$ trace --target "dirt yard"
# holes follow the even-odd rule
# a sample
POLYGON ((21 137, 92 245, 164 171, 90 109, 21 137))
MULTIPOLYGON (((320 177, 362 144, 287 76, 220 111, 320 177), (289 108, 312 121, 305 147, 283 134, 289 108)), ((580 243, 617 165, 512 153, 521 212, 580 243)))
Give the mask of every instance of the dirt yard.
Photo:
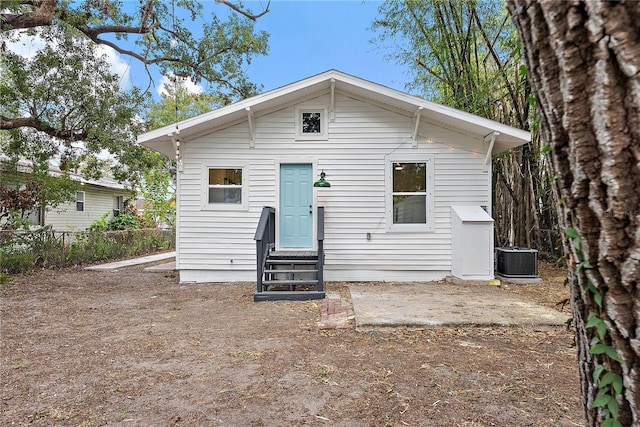
MULTIPOLYGON (((465 328, 407 329, 366 332, 318 329, 322 302, 253 302, 253 284, 208 284, 180 286, 174 273, 145 273, 140 266, 113 272, 99 272, 70 269, 15 277, 11 283, 1 285, 1 360, 0 425, 47 426, 425 426, 583 426, 572 333, 564 328, 534 329, 512 328, 465 328)), ((568 296, 560 270, 541 264, 542 284, 510 285, 503 290, 560 310, 557 303, 568 296)), ((329 283, 326 290, 348 295, 346 284, 329 283)))

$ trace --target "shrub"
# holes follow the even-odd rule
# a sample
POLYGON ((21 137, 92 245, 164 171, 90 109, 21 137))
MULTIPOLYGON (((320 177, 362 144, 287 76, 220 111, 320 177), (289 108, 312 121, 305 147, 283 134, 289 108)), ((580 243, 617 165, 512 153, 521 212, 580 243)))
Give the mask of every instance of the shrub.
POLYGON ((127 230, 138 229, 140 226, 138 219, 135 215, 129 214, 121 214, 111 219, 108 223, 106 229, 111 231, 116 230, 127 230))

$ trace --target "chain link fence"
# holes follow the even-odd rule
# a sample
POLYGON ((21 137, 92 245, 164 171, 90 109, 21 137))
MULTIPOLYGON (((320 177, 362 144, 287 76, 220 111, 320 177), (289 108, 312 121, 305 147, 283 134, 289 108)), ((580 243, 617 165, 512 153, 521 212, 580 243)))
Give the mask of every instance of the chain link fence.
POLYGON ((175 229, 141 229, 103 232, 99 231, 72 232, 66 231, 55 231, 48 227, 44 227, 36 230, 0 230, 0 272, 5 274, 20 273, 39 268, 59 268, 128 258, 160 251, 171 250, 175 248, 175 229))

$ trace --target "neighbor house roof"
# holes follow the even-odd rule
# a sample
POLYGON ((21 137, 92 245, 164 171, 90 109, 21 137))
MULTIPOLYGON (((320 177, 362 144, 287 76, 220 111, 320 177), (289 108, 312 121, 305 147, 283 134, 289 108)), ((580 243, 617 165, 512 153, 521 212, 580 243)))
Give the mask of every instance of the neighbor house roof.
MULTIPOLYGON (((70 172, 68 174, 69 178, 80 183, 118 190, 126 190, 127 187, 123 184, 110 177, 102 177, 97 180, 89 180, 83 177, 81 174, 70 172)), ((20 159, 17 163, 17 172, 28 174, 32 172, 32 164, 30 161, 20 159)), ((54 177, 58 177, 62 176, 64 172, 57 166, 50 164, 48 174, 54 177)), ((4 155, 0 155, 0 163, 7 163, 10 159, 4 155)))
POLYGON ((183 121, 148 132, 138 137, 138 142, 171 157, 176 153, 172 135, 179 128, 180 139, 184 141, 247 119, 249 112, 255 116, 284 107, 313 95, 325 92, 333 87, 337 91, 353 95, 364 100, 370 100, 381 106, 412 116, 419 114, 427 121, 450 129, 485 137, 497 132, 492 151, 492 155, 526 144, 530 139, 530 133, 507 125, 456 109, 425 100, 388 87, 334 70, 331 70, 287 85, 183 121))

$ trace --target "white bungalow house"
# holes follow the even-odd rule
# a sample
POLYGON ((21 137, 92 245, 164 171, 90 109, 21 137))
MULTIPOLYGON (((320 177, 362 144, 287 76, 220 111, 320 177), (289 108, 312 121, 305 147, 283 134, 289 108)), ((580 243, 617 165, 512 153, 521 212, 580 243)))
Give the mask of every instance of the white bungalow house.
POLYGON ((322 281, 429 281, 452 275, 468 279, 493 279, 493 238, 491 212, 491 158, 499 153, 527 143, 531 135, 527 132, 394 90, 335 70, 329 71, 139 136, 139 142, 178 160, 176 265, 182 282, 222 282, 257 281, 255 300, 297 298, 304 285, 312 285, 307 298, 323 298, 322 281))

